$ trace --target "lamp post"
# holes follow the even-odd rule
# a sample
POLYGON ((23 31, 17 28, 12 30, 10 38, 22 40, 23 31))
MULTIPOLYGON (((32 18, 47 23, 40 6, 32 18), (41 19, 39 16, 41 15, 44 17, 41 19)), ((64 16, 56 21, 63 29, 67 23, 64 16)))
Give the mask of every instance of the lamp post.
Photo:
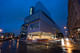
POLYGON ((67 27, 65 26, 64 25, 65 34, 66 36, 68 31, 66 31, 67 27))

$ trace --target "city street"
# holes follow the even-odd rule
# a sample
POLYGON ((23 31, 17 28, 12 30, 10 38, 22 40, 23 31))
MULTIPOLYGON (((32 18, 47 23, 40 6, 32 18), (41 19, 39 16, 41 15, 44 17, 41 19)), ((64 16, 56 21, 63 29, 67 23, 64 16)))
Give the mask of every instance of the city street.
POLYGON ((80 0, 7 0, 9 1, 5 0, 0 0, 0 53, 80 53, 80 0))
MULTIPOLYGON (((19 39, 17 40, 12 40, 1 42, 0 43, 0 53, 80 53, 80 46, 76 44, 76 45, 72 43, 69 41, 60 42, 54 43, 48 43, 44 45, 42 44, 34 44, 28 45, 25 43, 19 41, 19 39)), ((62 39, 62 41, 63 41, 63 40, 62 39)))

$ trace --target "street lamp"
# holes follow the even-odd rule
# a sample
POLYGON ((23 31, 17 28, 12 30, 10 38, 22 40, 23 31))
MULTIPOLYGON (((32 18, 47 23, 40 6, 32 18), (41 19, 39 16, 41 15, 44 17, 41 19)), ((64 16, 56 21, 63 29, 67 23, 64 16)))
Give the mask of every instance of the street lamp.
POLYGON ((0 33, 1 32, 4 30, 0 29, 0 33))
POLYGON ((64 25, 64 29, 67 29, 66 25, 65 27, 64 25))
POLYGON ((67 35, 67 30, 66 32, 67 27, 65 26, 64 25, 65 35, 67 35))

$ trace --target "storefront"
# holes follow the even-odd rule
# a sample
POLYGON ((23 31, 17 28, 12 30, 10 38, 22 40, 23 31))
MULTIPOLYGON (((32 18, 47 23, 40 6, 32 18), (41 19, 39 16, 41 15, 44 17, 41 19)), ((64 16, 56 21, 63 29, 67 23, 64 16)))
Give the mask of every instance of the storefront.
POLYGON ((78 41, 80 38, 80 28, 77 28, 70 31, 71 35, 70 33, 71 37, 75 37, 78 41))
POLYGON ((80 39, 80 28, 77 29, 78 33, 78 39, 80 39))
POLYGON ((49 33, 43 32, 31 32, 33 33, 29 33, 27 39, 29 40, 33 40, 42 39, 46 39, 51 40, 55 38, 55 35, 48 32, 49 33))

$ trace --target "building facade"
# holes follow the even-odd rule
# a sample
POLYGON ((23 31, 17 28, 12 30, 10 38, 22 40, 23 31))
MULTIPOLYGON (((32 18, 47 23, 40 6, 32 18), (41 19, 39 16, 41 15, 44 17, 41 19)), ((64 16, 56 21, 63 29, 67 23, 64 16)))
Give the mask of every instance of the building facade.
POLYGON ((68 15, 69 13, 68 18, 68 27, 70 35, 72 38, 73 36, 76 37, 78 39, 80 39, 80 0, 69 0, 69 9, 68 7, 69 12, 68 15))
MULTIPOLYGON (((49 39, 49 40, 54 38, 56 35, 56 31, 59 31, 59 29, 55 22, 49 17, 51 16, 49 16, 43 11, 41 10, 43 9, 40 9, 38 10, 34 13, 31 14, 30 12, 30 16, 26 17, 24 20, 23 29, 26 29, 21 31, 25 31, 23 32, 27 33, 27 39, 37 40, 38 39, 49 39)), ((32 11, 32 10, 31 9, 31 11, 32 11)))

